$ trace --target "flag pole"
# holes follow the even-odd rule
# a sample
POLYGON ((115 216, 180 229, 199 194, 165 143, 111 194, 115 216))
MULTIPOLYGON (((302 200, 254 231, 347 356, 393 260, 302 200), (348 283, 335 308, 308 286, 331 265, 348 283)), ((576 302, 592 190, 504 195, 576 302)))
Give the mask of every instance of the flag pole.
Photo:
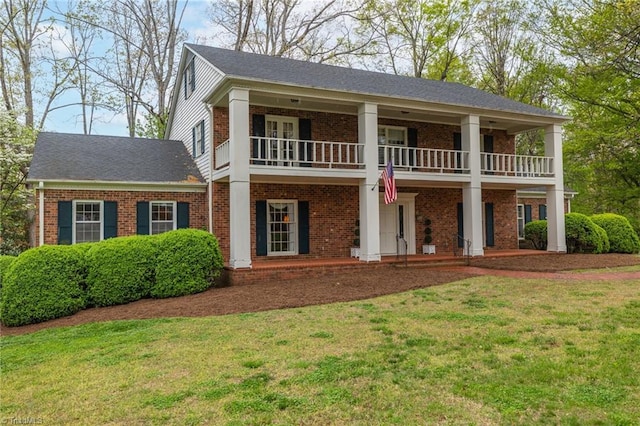
POLYGON ((371 191, 374 191, 379 185, 380 180, 382 177, 382 173, 384 172, 380 172, 378 179, 377 179, 375 184, 371 189, 371 191))

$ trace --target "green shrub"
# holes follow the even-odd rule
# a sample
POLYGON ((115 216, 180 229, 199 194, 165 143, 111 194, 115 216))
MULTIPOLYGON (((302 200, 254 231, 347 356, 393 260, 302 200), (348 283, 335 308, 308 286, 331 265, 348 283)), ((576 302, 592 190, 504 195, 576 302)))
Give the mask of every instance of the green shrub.
POLYGON ((150 292, 154 282, 155 264, 157 253, 157 238, 148 236, 133 236, 108 239, 91 246, 86 255, 86 260, 88 269, 87 284, 87 294, 89 303, 96 306, 107 306, 127 303, 150 296, 150 292))
POLYGON ((220 275, 223 265, 222 257, 217 239, 208 232, 194 229, 183 229, 164 233, 159 236, 159 253, 156 266, 156 281, 151 293, 152 297, 159 298, 180 296, 203 291, 213 285, 213 280, 220 275))
POLYGON ((529 241, 535 249, 540 250, 546 250, 548 241, 547 238, 547 220, 535 220, 527 223, 524 228, 525 240, 529 241))
POLYGON ((14 261, 6 272, 3 283, 2 300, 0 304, 0 318, 3 324, 9 326, 17 326, 44 321, 73 314, 84 308, 86 303, 84 290, 85 270, 83 250, 72 246, 44 246, 25 251, 14 261))
POLYGON ((604 253, 606 248, 609 244, 606 232, 592 221, 585 215, 578 213, 567 213, 565 217, 566 240, 568 253, 604 253))
POLYGON ((640 252, 640 239, 631 225, 628 219, 623 216, 611 213, 592 215, 591 220, 605 230, 610 243, 610 252, 621 253, 636 253, 640 252))
POLYGON ((14 261, 17 257, 16 256, 4 255, 0 255, 0 290, 2 287, 2 279, 5 272, 14 261))

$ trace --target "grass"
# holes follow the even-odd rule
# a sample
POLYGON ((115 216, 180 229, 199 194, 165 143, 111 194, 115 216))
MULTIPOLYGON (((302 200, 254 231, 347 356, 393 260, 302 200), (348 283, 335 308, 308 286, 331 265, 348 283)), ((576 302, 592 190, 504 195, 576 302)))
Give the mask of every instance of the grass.
POLYGON ((565 425, 636 424, 640 412, 640 280, 612 282, 517 280, 491 277, 480 277, 459 282, 363 301, 211 318, 122 321, 45 330, 29 335, 0 338, 2 371, 0 420, 8 424, 14 419, 37 419, 43 423, 118 424, 402 424, 560 424, 565 425))

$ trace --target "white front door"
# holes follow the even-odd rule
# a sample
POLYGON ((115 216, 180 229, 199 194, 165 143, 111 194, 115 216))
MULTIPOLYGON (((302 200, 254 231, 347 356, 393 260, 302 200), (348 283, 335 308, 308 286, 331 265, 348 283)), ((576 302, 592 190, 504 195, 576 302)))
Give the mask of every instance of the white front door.
POLYGON ((398 238, 403 238, 407 243, 407 254, 416 254, 415 241, 415 196, 418 194, 398 194, 398 198, 396 202, 388 205, 384 203, 384 195, 381 196, 379 206, 380 230, 380 249, 381 255, 396 255, 397 251, 398 238))
POLYGON ((386 205, 384 202, 380 206, 379 216, 380 218, 380 247, 381 255, 396 255, 397 245, 396 241, 398 218, 398 205, 395 203, 386 205))

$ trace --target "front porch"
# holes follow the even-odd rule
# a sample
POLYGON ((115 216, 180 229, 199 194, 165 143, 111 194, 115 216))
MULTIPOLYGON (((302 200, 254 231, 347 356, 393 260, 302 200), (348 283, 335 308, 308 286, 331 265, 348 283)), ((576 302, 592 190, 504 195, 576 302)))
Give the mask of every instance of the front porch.
MULTIPOLYGON (((461 255, 454 255, 452 252, 432 255, 409 255, 405 258, 396 256, 382 256, 381 262, 369 263, 361 262, 354 258, 317 258, 287 259, 265 258, 254 261, 251 269, 233 269, 227 264, 225 268, 221 282, 225 285, 250 285, 268 281, 279 281, 313 277, 324 277, 344 273, 354 273, 369 268, 412 268, 421 269, 449 265, 465 265, 468 259, 461 255)), ((494 250, 485 252, 484 258, 501 257, 547 255, 547 251, 539 250, 516 249, 512 250, 494 250)))

